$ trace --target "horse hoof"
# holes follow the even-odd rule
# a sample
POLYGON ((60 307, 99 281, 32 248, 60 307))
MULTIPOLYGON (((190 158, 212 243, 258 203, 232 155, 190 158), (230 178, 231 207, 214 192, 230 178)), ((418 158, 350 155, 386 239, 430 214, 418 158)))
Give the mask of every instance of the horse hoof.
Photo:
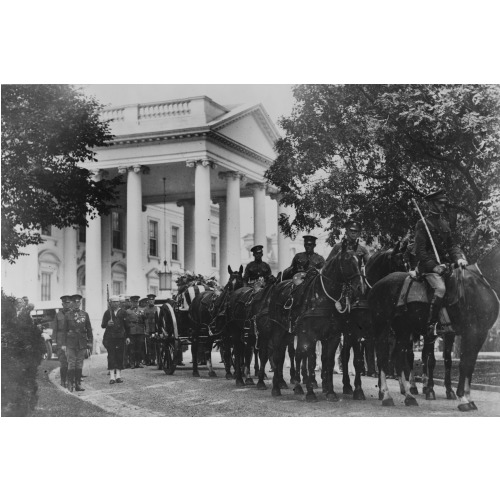
POLYGON ((350 386, 344 386, 343 389, 343 394, 346 395, 353 395, 353 391, 352 386, 348 385, 350 386))
POLYGON ((281 391, 279 388, 276 388, 274 386, 271 393, 273 397, 277 397, 282 396, 281 391))
POLYGON ((326 395, 326 400, 330 402, 337 402, 340 400, 335 392, 331 392, 326 395))
POLYGON ((285 383, 287 382, 281 381, 280 381, 279 385, 280 389, 287 389, 289 388, 287 384, 285 383))
POLYGON ((405 398, 404 402, 406 406, 418 406, 418 404, 417 400, 413 397, 409 395, 408 394, 405 398))
POLYGON ((380 401, 383 400, 383 392, 379 390, 378 397, 378 398, 380 401))
POLYGON ((428 388, 427 392, 426 393, 426 400, 436 400, 436 397, 435 392, 432 388, 428 388))
POLYGON ((209 377, 214 378, 218 377, 217 376, 216 372, 212 371, 214 372, 209 372, 209 377))
POLYGON ((355 389, 353 393, 353 400, 366 400, 366 398, 362 389, 360 388, 356 389, 355 389))
POLYGON ((458 407, 459 411, 464 412, 472 411, 473 409, 470 404, 471 403, 461 403, 463 404, 459 404, 458 407))
POLYGON ((250 377, 245 380, 245 385, 249 386, 251 385, 255 385, 255 384, 252 378, 251 379, 250 377))
POLYGON ((318 400, 316 394, 313 392, 311 392, 306 394, 306 398, 305 398, 307 402, 317 402, 318 400))
POLYGON ((299 384, 297 384, 294 388, 293 390, 294 394, 299 395, 303 395, 304 393, 302 386, 299 384))
POLYGON ((313 379, 312 384, 313 389, 318 389, 318 385, 316 380, 314 380, 313 379))
POLYGON ((236 386, 244 386, 245 384, 243 380, 241 379, 236 379, 236 386))
POLYGON ((447 400, 456 400, 457 398, 455 392, 452 390, 446 391, 446 396, 447 400))
POLYGON ((256 388, 259 390, 267 390, 268 388, 264 382, 262 381, 258 381, 257 385, 256 383, 256 388))
POLYGON ((419 394, 418 389, 417 387, 410 387, 410 394, 414 395, 418 395, 419 394))
POLYGON ((387 407, 393 407, 394 405, 394 399, 393 401, 392 397, 388 397, 390 398, 384 399, 382 401, 382 406, 387 407))
POLYGON ((193 373, 193 377, 200 377, 200 375, 198 371, 194 372, 193 373))
POLYGON ((264 372, 263 378, 264 380, 268 380, 268 378, 266 374, 264 372))
POLYGON ((230 373, 226 373, 225 377, 227 381, 228 380, 232 380, 233 379, 233 375, 230 373))
POLYGON ((470 401, 469 404, 472 410, 473 410, 477 411, 478 409, 474 402, 472 401, 470 401))

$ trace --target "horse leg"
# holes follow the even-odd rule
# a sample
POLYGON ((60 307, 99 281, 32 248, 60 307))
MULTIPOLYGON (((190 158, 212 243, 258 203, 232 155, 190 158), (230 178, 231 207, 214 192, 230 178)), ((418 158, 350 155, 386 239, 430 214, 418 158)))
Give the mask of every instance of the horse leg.
POLYGON ((427 391, 428 379, 428 368, 427 368, 429 353, 429 345, 426 340, 426 336, 424 334, 423 341, 423 345, 421 354, 422 364, 422 385, 423 383, 422 392, 425 395, 427 391))
POLYGON ((206 344, 205 352, 207 363, 208 373, 209 377, 213 378, 218 376, 213 368, 211 353, 212 353, 213 343, 209 340, 206 344))
POLYGON ((286 338, 286 332, 281 330, 280 326, 279 331, 273 332, 272 339, 272 346, 274 369, 273 377, 272 396, 281 396, 281 383, 283 380, 283 367, 285 359, 285 352, 287 347, 286 338))
POLYGON ((426 400, 435 400, 436 398, 435 393, 433 388, 434 384, 433 375, 436 363, 435 355, 434 350, 435 342, 435 338, 430 338, 432 337, 426 335, 424 338, 424 345, 426 341, 428 343, 427 362, 427 389, 425 393, 426 395, 426 400))
POLYGON ((462 334, 461 343, 461 351, 459 369, 459 381, 456 393, 460 401, 458 408, 461 411, 466 411, 477 410, 477 407, 471 399, 471 387, 472 377, 478 354, 487 336, 487 332, 475 332, 474 328, 470 328, 466 335, 462 334))
POLYGON ((456 400, 456 395, 452 387, 451 380, 452 358, 452 352, 455 339, 455 334, 451 333, 444 334, 444 342, 443 357, 444 361, 445 373, 444 383, 446 391, 446 398, 450 400, 456 400))
POLYGON ((242 373, 242 359, 244 355, 244 345, 240 337, 239 332, 237 327, 235 327, 235 331, 233 333, 233 345, 234 363, 235 377, 237 386, 243 386, 244 384, 242 373))
POLYGON ((290 362, 290 384, 294 385, 300 382, 300 375, 295 363, 296 354, 296 350, 295 345, 296 337, 294 336, 287 342, 287 349, 288 355, 290 362))
MULTIPOLYGON (((409 369, 407 361, 408 357, 407 351, 412 348, 410 346, 411 342, 407 334, 402 335, 401 332, 397 338, 395 348, 395 363, 401 394, 405 395, 405 406, 419 406, 413 395, 411 395, 410 390, 409 383, 406 376, 409 375, 409 369)), ((401 327, 406 329, 404 325, 401 327)))
MULTIPOLYGON (((315 348, 316 342, 308 342, 302 347, 304 348, 303 362, 305 366, 307 363, 307 369, 305 377, 307 390, 306 395, 306 402, 317 402, 318 400, 316 395, 314 392, 314 387, 313 380, 314 382, 315 360, 315 348)), ((305 330, 302 334, 306 335, 305 330)))
POLYGON ((363 345, 359 342, 354 341, 352 346, 353 350, 354 363, 355 371, 354 388, 353 395, 353 400, 366 400, 362 387, 361 374, 365 368, 364 361, 364 352, 363 345))
POLYGON ((245 352, 244 350, 245 355, 244 359, 245 367, 244 366, 245 374, 245 385, 255 385, 254 381, 251 376, 251 366, 252 358, 254 354, 254 345, 255 340, 255 336, 249 335, 247 342, 248 342, 245 346, 245 352))
POLYGON ((254 348, 254 374, 256 377, 259 376, 259 370, 260 372, 259 365, 259 350, 254 348))
POLYGON ((226 374, 225 376, 226 380, 232 380, 233 376, 231 372, 231 348, 229 344, 229 342, 227 342, 222 349, 222 352, 226 374))
POLYGON ((418 395, 418 389, 416 385, 415 375, 414 368, 414 358, 413 343, 412 341, 407 352, 407 360, 409 368, 409 374, 410 394, 414 395, 418 395))
POLYGON ((340 343, 340 335, 334 335, 329 337, 323 344, 323 354, 324 352, 323 366, 325 370, 325 378, 322 380, 326 390, 326 397, 327 401, 334 402, 340 401, 334 390, 333 379, 336 353, 340 343))
POLYGON ((379 332, 384 327, 384 331, 377 335, 376 348, 376 353, 379 372, 379 400, 382 400, 382 406, 394 406, 394 402, 388 388, 386 375, 389 365, 389 355, 388 326, 379 326, 379 328, 375 327, 379 332))
POLYGON ((341 352, 343 371, 343 395, 352 395, 353 391, 352 387, 350 383, 350 379, 348 367, 349 366, 351 343, 352 345, 351 336, 344 334, 344 340, 341 352))
POLYGON ((198 332, 193 332, 193 336, 192 340, 191 349, 193 367, 193 371, 192 373, 193 377, 200 377, 200 375, 198 369, 198 332))
POLYGON ((262 345, 260 347, 258 351, 260 363, 258 375, 258 381, 256 385, 257 389, 263 390, 268 389, 264 381, 265 375, 265 369, 268 359, 268 350, 267 343, 261 341, 262 345))

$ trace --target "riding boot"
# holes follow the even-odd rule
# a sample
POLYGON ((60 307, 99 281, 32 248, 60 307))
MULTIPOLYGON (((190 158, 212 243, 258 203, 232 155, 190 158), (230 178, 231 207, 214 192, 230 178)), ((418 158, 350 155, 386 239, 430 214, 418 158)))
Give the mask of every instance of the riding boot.
POLYGON ((69 391, 72 392, 74 391, 75 379, 75 370, 73 369, 69 369, 67 375, 67 382, 69 391))
POLYGON ((439 313, 443 302, 443 298, 434 295, 431 300, 428 321, 428 325, 429 331, 437 330, 439 319, 439 313))
POLYGON ((60 368, 61 386, 63 386, 65 389, 67 386, 67 374, 68 370, 67 366, 65 366, 60 368))
POLYGON ((77 392, 81 392, 85 390, 81 387, 81 383, 82 369, 76 369, 75 372, 75 389, 77 392))

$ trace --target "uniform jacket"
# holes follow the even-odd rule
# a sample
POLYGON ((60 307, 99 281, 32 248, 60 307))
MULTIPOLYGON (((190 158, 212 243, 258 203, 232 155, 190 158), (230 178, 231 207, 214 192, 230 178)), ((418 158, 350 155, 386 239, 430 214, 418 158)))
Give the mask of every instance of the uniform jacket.
MULTIPOLYGON (((368 249, 362 245, 358 244, 356 251, 356 255, 362 259, 363 264, 366 264, 370 256, 368 249)), ((342 241, 334 245, 330 253, 327 258, 326 262, 328 262, 334 258, 342 249, 342 241)))
POLYGON ((269 277, 272 273, 271 269, 268 263, 264 262, 259 262, 253 261, 246 266, 243 278, 246 282, 250 281, 254 281, 261 277, 265 278, 269 277))
POLYGON ((130 333, 131 336, 138 335, 144 335, 145 331, 145 327, 144 323, 145 317, 141 310, 137 307, 138 308, 131 308, 126 311, 128 324, 130 333))
POLYGON ((86 349, 88 344, 92 345, 93 339, 92 329, 88 313, 79 309, 77 310, 70 310, 66 315, 65 322, 66 326, 62 335, 62 346, 66 346, 67 348, 80 349, 86 349))
POLYGON ((106 310, 103 316, 101 327, 106 329, 105 330, 103 338, 103 342, 105 345, 106 340, 110 338, 124 338, 129 337, 129 329, 126 310, 120 308, 116 312, 112 310, 112 318, 115 325, 108 325, 108 323, 111 318, 110 309, 106 310))
POLYGON ((291 267, 294 273, 305 271, 314 266, 317 269, 321 269, 325 263, 325 259, 320 255, 316 253, 309 255, 305 252, 302 252, 295 255, 292 261, 291 267))
POLYGON ((156 333, 158 329, 157 324, 158 326, 158 309, 156 305, 150 306, 149 304, 144 308, 145 320, 145 330, 146 334, 156 333))
POLYGON ((54 320, 53 327, 53 337, 56 341, 58 347, 62 347, 63 343, 62 344, 65 333, 66 323, 66 316, 69 311, 64 311, 62 309, 57 312, 54 320))
MULTIPOLYGON (((433 214, 425 219, 431 234, 441 261, 441 263, 456 263, 458 259, 465 258, 462 252, 458 246, 454 244, 448 222, 438 215, 433 214)), ((419 271, 423 273, 431 273, 438 264, 433 248, 423 222, 419 220, 416 225, 415 230, 415 245, 414 250, 418 264, 419 271)))

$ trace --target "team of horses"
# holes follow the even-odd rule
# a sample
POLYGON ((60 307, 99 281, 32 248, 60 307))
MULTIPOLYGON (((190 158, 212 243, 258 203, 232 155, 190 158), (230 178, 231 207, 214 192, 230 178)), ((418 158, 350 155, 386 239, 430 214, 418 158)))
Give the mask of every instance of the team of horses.
MULTIPOLYGON (((273 370, 272 395, 278 397, 288 386, 283 375, 287 348, 291 362, 290 381, 295 394, 305 394, 306 401, 316 401, 317 382, 315 378, 317 342, 321 342, 321 389, 329 402, 339 401, 333 383, 335 356, 342 338, 344 342, 342 392, 358 400, 364 400, 361 374, 364 368, 362 342, 368 338, 375 343, 379 382, 379 398, 384 406, 394 406, 387 382, 390 362, 394 363, 401 393, 407 406, 418 405, 415 395, 418 391, 413 373, 413 345, 416 340, 423 338, 422 360, 424 393, 429 400, 435 399, 433 371, 435 367, 434 346, 436 338, 427 328, 429 305, 425 280, 412 277, 410 285, 415 293, 408 294, 401 305, 403 286, 409 275, 406 243, 376 252, 364 266, 357 253, 344 242, 340 251, 321 270, 309 269, 301 283, 274 277, 248 287, 242 279, 242 266, 235 272, 228 266, 229 280, 223 289, 205 291, 195 296, 184 321, 188 321, 192 338, 193 376, 199 376, 197 362, 200 345, 204 350, 210 377, 216 376, 211 361, 212 347, 217 345, 222 353, 227 379, 235 379, 237 385, 256 385, 250 373, 253 354, 256 358, 257 389, 267 389, 265 369, 269 361, 273 370), (354 355, 355 376, 353 390, 346 365, 351 348, 354 355), (199 338, 209 339, 200 344, 199 338)), ((447 279, 446 306, 454 332, 444 336, 445 387, 447 399, 459 399, 459 411, 470 411, 478 409, 470 396, 472 376, 479 351, 498 316, 500 288, 500 246, 496 246, 476 264, 451 270, 447 279), (451 383, 451 354, 455 335, 461 335, 461 345, 458 388, 455 396, 451 383)), ((162 327, 166 336, 172 333, 172 305, 163 305, 162 327)))

